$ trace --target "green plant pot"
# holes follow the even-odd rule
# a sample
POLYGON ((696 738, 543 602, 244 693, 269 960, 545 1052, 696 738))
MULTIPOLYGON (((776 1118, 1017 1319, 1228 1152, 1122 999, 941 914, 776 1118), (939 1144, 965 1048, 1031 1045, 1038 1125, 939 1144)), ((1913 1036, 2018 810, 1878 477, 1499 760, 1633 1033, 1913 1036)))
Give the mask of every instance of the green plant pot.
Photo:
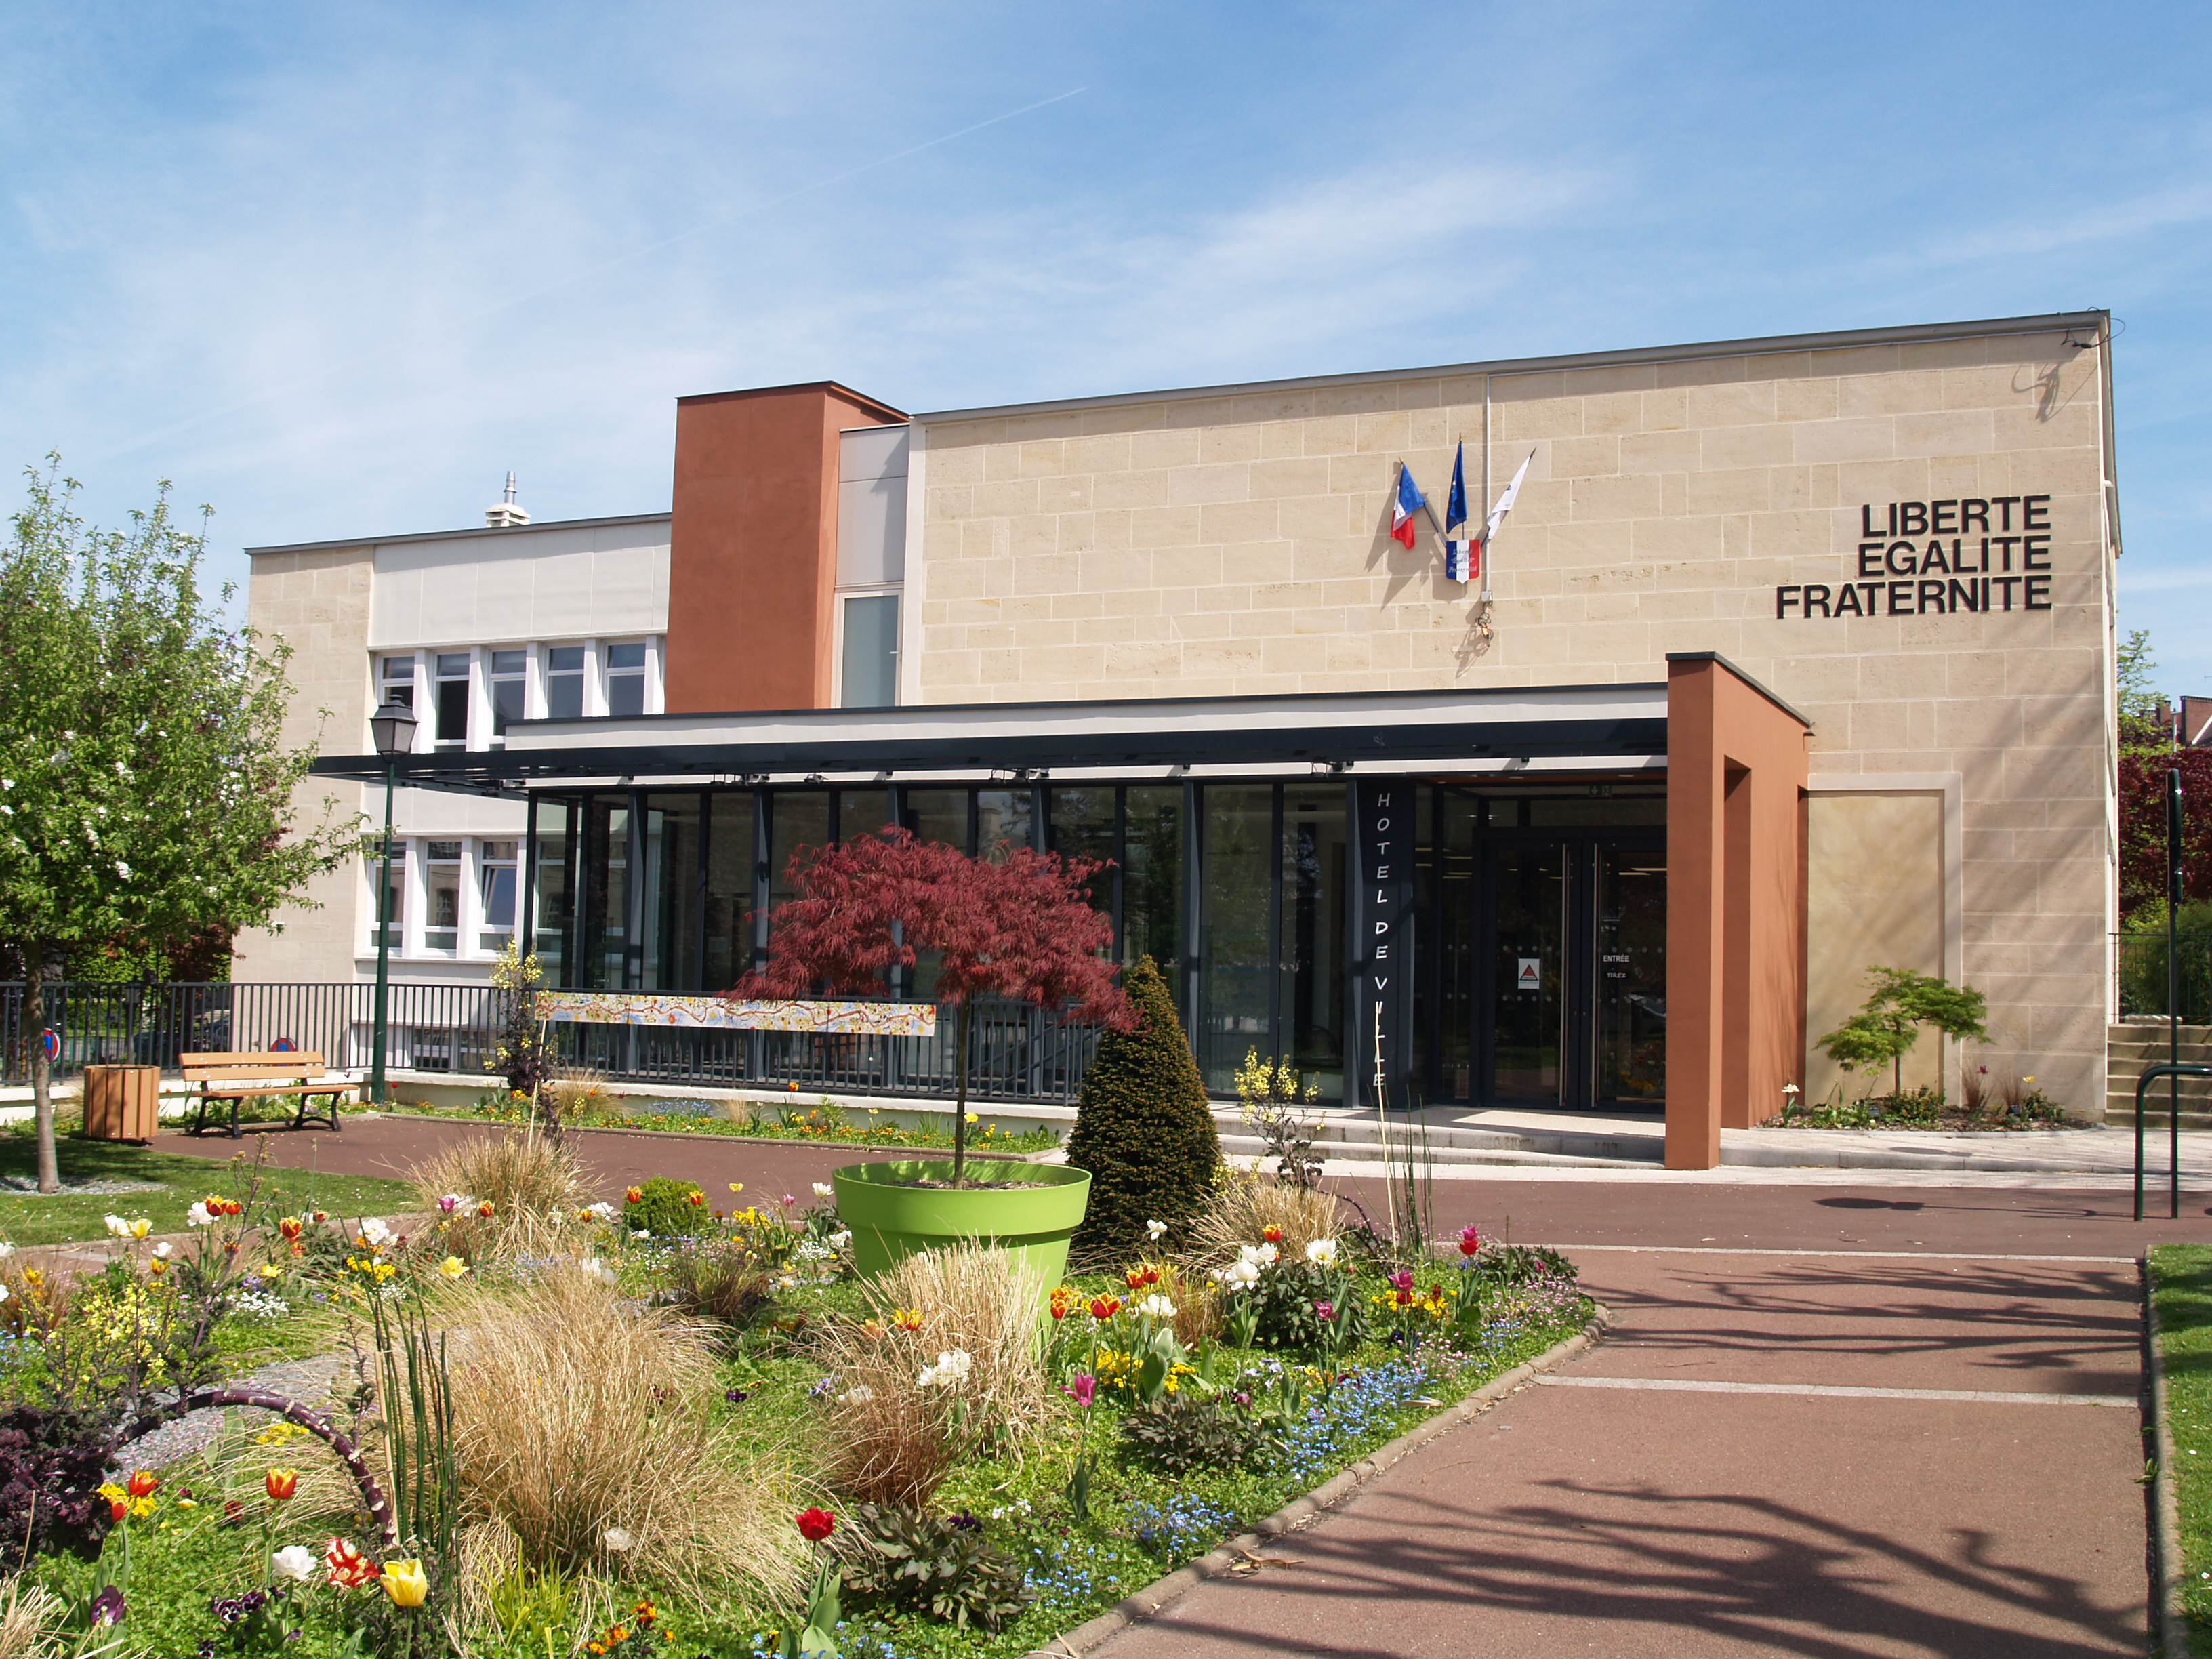
POLYGON ((901 1184, 918 1178, 951 1179, 951 1159, 915 1159, 854 1164, 834 1170, 833 1182, 839 1218, 852 1231, 854 1261, 863 1276, 876 1277, 912 1253, 971 1239, 1004 1249, 1039 1275, 1046 1294, 1065 1277, 1070 1239, 1086 1213, 1091 1178, 1089 1172, 1063 1166, 971 1158, 967 1166, 970 1178, 1014 1178, 1043 1184, 1008 1189, 927 1188, 901 1184))

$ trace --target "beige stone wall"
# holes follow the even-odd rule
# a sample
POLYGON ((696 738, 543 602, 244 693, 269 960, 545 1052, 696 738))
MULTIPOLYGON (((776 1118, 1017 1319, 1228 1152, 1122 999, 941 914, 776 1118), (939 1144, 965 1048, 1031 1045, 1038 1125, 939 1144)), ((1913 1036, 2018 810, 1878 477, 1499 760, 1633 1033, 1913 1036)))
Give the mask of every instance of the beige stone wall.
MULTIPOLYGON (((369 659, 367 648, 374 550, 360 549, 256 554, 248 594, 248 623, 265 635, 280 635, 294 647, 288 672, 295 691, 283 738, 288 747, 313 742, 322 753, 356 753, 368 749, 369 659)), ((275 918, 276 929, 241 933, 234 949, 234 977, 241 981, 325 981, 349 975, 368 890, 358 866, 349 862, 310 884, 307 904, 289 906, 275 918)), ((295 790, 295 823, 319 822, 326 810, 345 817, 364 810, 362 787, 310 778, 295 790)))
MULTIPOLYGON (((1867 995, 1866 969, 1876 965, 1933 975, 1945 973, 1943 796, 1925 791, 1893 793, 1817 793, 1808 802, 1808 1044, 1857 1012, 1867 995)), ((1802 1085, 1809 1101, 1849 1100, 1891 1087, 1892 1073, 1846 1074, 1820 1049, 1811 1048, 1802 1085)), ((1901 1066, 1905 1088, 1949 1083, 1945 1042, 1933 1032, 1924 1034, 1901 1066)))
POLYGON ((1473 592, 1443 581, 1440 550, 1427 526, 1410 552, 1388 537, 1394 464, 1402 457, 1440 504, 1457 440, 1480 474, 1485 384, 1480 373, 926 422, 917 431, 908 593, 916 609, 909 682, 923 702, 957 702, 1660 680, 1668 651, 1717 649, 1811 717, 1816 774, 1957 774, 1962 795, 1964 977, 1990 994, 1997 1044, 2063 1101, 2100 1109, 2112 861, 2107 748, 2111 578, 2105 540, 2100 356, 2049 334, 1498 375, 1491 381, 1492 492, 1534 449, 1528 484, 1493 552, 1494 637, 1479 636, 1473 592), (1776 586, 1850 580, 1864 502, 1883 525, 1888 501, 2049 494, 2053 608, 2048 611, 1777 620, 1776 586))

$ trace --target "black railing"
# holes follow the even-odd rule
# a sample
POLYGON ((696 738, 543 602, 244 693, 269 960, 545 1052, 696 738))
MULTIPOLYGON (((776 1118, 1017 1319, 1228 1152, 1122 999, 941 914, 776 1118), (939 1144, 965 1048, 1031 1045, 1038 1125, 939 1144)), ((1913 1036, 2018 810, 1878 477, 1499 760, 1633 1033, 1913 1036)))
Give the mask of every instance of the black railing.
MULTIPOLYGON (((2167 1015, 2167 939, 2163 931, 2116 935, 2116 964, 2118 1005, 2121 1018, 2167 1015)), ((2179 1012, 2183 1022, 2198 1024, 2212 1023, 2212 933, 2189 932, 2177 936, 2179 1012)))
MULTIPOLYGON (((47 1028, 59 1039, 56 1078, 76 1077, 87 1064, 142 1064, 176 1072, 180 1054, 202 1051, 265 1051, 282 1047, 319 1052, 332 1068, 366 1071, 374 1055, 374 987, 351 983, 59 983, 45 988, 43 1018, 25 1023, 21 983, 0 984, 0 1085, 28 1082, 30 1045, 47 1028)), ((955 1086, 952 1018, 945 1012, 933 1037, 880 1037, 556 1023, 547 1029, 559 1061, 610 1079, 668 1085, 750 1086, 900 1097, 951 1097, 955 1086)), ((969 1022, 969 1095, 981 1101, 1072 1103, 1096 1048, 1097 1028, 1070 1024, 1021 1004, 979 1006, 969 1022)), ((441 1073, 490 1088, 504 1003, 501 993, 483 986, 398 984, 391 985, 385 1060, 390 1070, 441 1073)))

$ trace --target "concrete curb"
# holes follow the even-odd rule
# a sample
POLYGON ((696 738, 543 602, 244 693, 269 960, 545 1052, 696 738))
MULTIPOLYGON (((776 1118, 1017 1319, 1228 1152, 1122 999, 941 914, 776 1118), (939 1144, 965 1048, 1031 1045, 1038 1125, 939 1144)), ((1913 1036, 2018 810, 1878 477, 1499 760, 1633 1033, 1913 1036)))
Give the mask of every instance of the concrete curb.
POLYGON ((1241 1559, 1338 1504, 1395 1463, 1440 1436, 1482 1413, 1498 1401, 1529 1385, 1538 1373, 1548 1371, 1577 1357, 1599 1341, 1613 1321, 1603 1304, 1594 1304, 1594 1313, 1582 1331, 1481 1386, 1455 1405, 1423 1421, 1323 1484, 1257 1522, 1252 1529, 1128 1596, 1095 1618, 1024 1656, 1024 1659, 1079 1659, 1126 1627, 1152 1619, 1203 1582, 1228 1575, 1241 1559))
POLYGON ((2153 1431, 2151 1571, 2153 1626, 2158 1652, 2166 1659, 2191 1659, 2190 1620, 2181 1595, 2186 1571, 2181 1545, 2176 1489, 2172 1473, 2177 1466, 2169 1418, 2160 1330, 2146 1254, 2139 1261, 2144 1297, 2147 1390, 2153 1431))
MULTIPOLYGON (((856 1142, 733 1134, 710 1131, 692 1131, 604 1125, 563 1125, 564 1134, 607 1134, 757 1146, 772 1146, 881 1154, 889 1157, 951 1157, 951 1148, 884 1146, 856 1142)), ((493 1119, 410 1111, 394 1112, 373 1110, 355 1115, 360 1119, 395 1122, 422 1121, 453 1124, 487 1129, 513 1128, 522 1126, 493 1119)), ((1043 1163, 1057 1154, 1059 1148, 1022 1153, 969 1147, 968 1157, 1007 1162, 1043 1163)))

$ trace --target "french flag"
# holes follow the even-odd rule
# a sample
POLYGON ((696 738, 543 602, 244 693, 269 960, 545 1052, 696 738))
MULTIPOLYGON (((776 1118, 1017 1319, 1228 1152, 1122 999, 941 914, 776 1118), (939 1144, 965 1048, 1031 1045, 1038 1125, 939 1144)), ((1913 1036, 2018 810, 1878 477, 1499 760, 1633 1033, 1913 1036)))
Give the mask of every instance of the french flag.
POLYGON ((1392 537, 1409 550, 1415 545, 1414 514, 1426 506, 1426 501, 1407 467, 1401 462, 1400 465, 1397 489, 1393 502, 1392 537))

